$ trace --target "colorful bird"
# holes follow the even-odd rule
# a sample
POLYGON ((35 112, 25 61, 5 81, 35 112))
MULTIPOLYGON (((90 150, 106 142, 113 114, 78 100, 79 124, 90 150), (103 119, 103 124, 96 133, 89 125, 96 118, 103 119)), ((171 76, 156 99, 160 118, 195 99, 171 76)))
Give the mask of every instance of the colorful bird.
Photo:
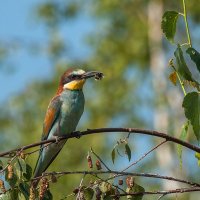
MULTIPOLYGON (((74 69, 69 69, 62 75, 58 89, 56 95, 52 99, 49 104, 44 121, 43 127, 42 140, 45 140, 66 135, 74 131, 75 131, 77 125, 83 112, 84 108, 84 102, 85 104, 84 95, 82 89, 86 79, 93 77, 96 79, 100 79, 103 77, 103 73, 95 71, 87 72, 80 69, 72 70, 74 69)), ((34 177, 42 176, 40 175, 46 170, 56 157, 64 145, 67 140, 63 140, 49 145, 42 145, 40 151, 38 160, 35 168, 34 177)), ((37 180, 35 184, 37 186, 37 180)))

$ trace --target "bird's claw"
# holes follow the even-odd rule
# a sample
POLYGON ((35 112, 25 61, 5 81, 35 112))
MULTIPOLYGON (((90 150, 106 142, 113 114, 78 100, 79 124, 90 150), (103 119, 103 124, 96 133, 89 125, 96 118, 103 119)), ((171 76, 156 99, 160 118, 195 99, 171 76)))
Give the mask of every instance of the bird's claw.
POLYGON ((59 140, 59 136, 54 136, 55 141, 56 139, 55 144, 58 144, 59 140))

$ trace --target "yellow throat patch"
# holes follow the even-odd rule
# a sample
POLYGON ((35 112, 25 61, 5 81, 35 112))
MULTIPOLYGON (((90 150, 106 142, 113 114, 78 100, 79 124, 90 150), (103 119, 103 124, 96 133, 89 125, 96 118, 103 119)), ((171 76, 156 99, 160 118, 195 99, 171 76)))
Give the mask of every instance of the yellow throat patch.
POLYGON ((65 84, 63 88, 65 89, 72 90, 78 90, 82 89, 83 86, 85 82, 85 80, 83 79, 79 80, 75 80, 65 84))

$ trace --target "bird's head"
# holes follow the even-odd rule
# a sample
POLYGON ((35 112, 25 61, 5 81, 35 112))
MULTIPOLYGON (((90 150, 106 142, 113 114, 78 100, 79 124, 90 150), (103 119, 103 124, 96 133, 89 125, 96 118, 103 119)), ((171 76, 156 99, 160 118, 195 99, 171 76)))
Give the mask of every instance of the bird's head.
POLYGON ((86 80, 86 79, 94 77, 94 78, 99 80, 99 79, 103 78, 103 73, 97 71, 93 71, 85 72, 84 70, 80 69, 68 69, 62 76, 60 80, 60 83, 59 88, 57 93, 59 93, 63 91, 64 90, 80 90, 82 89, 84 84, 86 80))

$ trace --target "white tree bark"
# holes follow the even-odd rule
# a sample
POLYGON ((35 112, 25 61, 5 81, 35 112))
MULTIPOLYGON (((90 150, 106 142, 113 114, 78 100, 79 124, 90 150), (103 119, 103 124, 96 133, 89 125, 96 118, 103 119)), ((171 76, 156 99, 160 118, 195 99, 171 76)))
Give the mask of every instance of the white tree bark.
MULTIPOLYGON (((154 126, 156 130, 162 131, 166 132, 169 127, 169 120, 168 110, 166 105, 167 95, 167 78, 165 74, 165 70, 167 67, 165 56, 162 47, 162 38, 161 21, 163 13, 163 5, 162 0, 155 1, 149 1, 148 8, 148 36, 149 40, 150 58, 150 67, 155 98, 155 102, 154 121, 154 126)), ((156 152, 158 163, 163 173, 169 174, 176 177, 175 171, 168 169, 172 168, 173 162, 174 157, 172 156, 177 152, 172 152, 172 151, 169 145, 164 145, 158 150, 156 152)), ((163 182, 163 187, 166 189, 174 188, 178 187, 177 183, 171 183, 163 182)))

